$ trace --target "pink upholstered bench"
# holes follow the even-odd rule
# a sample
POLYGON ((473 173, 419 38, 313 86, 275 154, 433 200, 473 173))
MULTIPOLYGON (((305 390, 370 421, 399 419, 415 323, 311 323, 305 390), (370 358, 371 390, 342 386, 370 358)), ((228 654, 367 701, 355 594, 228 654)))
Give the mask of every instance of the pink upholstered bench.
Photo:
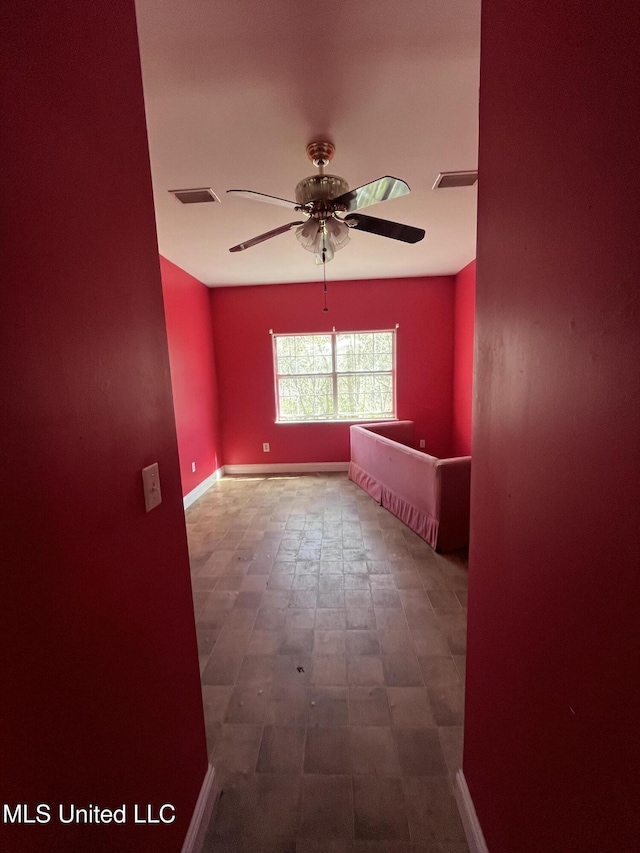
POLYGON ((354 425, 350 427, 351 453, 349 476, 352 480, 437 550, 444 552, 467 547, 469 539, 469 510, 471 456, 439 459, 414 448, 414 425, 412 421, 396 421, 366 425, 354 425))

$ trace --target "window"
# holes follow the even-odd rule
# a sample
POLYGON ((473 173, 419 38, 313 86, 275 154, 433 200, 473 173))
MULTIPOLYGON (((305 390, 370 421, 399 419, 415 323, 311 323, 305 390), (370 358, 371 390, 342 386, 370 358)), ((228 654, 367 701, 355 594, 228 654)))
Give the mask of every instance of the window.
POLYGON ((395 330, 383 331, 287 335, 273 334, 273 343, 277 422, 340 420, 363 420, 395 418, 395 330))

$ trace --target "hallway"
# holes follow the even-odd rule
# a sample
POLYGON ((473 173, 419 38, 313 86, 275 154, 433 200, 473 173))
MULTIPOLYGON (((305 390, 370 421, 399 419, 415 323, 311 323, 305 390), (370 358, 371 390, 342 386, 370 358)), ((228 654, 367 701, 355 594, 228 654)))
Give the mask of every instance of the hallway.
POLYGON ((223 478, 186 512, 209 758, 220 775, 223 793, 204 848, 209 853, 463 853, 468 850, 453 795, 453 778, 462 758, 463 689, 466 640, 466 566, 460 555, 440 555, 341 474, 223 478))

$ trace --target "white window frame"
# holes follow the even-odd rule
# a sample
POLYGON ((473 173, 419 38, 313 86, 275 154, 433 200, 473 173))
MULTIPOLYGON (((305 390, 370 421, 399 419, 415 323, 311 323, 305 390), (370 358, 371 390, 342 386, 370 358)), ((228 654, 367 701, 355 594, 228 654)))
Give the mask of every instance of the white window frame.
POLYGON ((397 334, 398 326, 391 329, 382 329, 347 331, 336 331, 335 326, 331 331, 294 333, 276 333, 271 330, 273 371, 274 378, 275 418, 275 423, 279 424, 346 423, 389 421, 397 420, 397 334), (392 379, 392 403, 393 415, 384 417, 341 417, 337 415, 338 401, 338 376, 367 376, 391 373, 392 379), (297 420, 280 417, 279 379, 286 376, 308 377, 330 376, 332 380, 334 418, 317 418, 297 420), (392 337, 392 371, 344 371, 338 372, 336 368, 336 340, 338 335, 359 334, 391 333, 392 337), (331 336, 332 362, 332 373, 294 374, 278 374, 277 345, 277 337, 315 337, 331 336))

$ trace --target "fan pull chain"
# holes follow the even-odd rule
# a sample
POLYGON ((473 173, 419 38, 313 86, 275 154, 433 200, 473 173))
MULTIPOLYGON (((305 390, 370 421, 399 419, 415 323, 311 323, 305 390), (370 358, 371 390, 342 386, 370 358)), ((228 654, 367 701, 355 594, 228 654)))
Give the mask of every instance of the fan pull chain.
POLYGON ((323 312, 328 312, 327 301, 327 295, 326 270, 326 264, 323 263, 323 273, 324 283, 323 287, 324 301, 324 305, 323 312))

